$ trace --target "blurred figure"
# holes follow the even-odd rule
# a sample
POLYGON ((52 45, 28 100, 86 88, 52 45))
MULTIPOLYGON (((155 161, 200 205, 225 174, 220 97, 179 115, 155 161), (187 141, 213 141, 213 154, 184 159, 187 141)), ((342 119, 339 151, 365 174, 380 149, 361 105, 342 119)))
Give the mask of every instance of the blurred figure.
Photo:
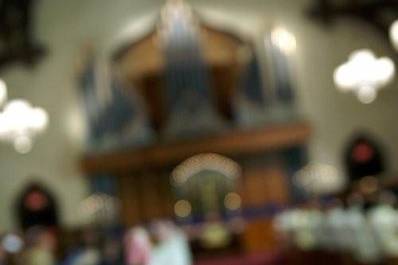
POLYGON ((379 201, 379 205, 370 210, 368 217, 370 224, 372 227, 380 244, 383 254, 388 257, 398 257, 398 212, 394 208, 396 201, 395 195, 391 193, 387 192, 383 192, 380 196, 379 201))
POLYGON ((379 245, 376 239, 374 231, 370 225, 364 213, 364 209, 363 202, 359 198, 353 200, 351 205, 348 210, 347 214, 349 229, 353 234, 355 239, 353 248, 353 252, 355 259, 365 264, 371 264, 376 263, 380 260, 381 256, 380 249, 379 245))
POLYGON ((55 237, 49 231, 44 228, 40 227, 33 227, 28 230, 26 234, 26 248, 23 253, 21 258, 20 265, 56 265, 55 260, 54 253, 56 245, 55 237))
POLYGON ((163 221, 154 223, 153 230, 157 244, 153 249, 151 262, 150 265, 192 265, 192 259, 187 239, 184 233, 178 228, 170 221, 163 221))
POLYGON ((126 265, 147 265, 151 264, 151 255, 152 247, 149 235, 147 231, 142 227, 137 227, 130 230, 127 234, 125 240, 125 261, 126 265))
POLYGON ((12 265, 16 264, 16 261, 20 255, 24 247, 24 242, 21 236, 15 233, 7 233, 1 240, 0 251, 1 253, 0 264, 12 265))
POLYGON ((276 222, 276 228, 282 233, 283 237, 290 241, 294 246, 301 250, 310 250, 316 247, 317 241, 316 234, 317 236, 321 220, 322 217, 315 210, 303 208, 298 208, 296 209, 288 210, 277 217, 276 222))
POLYGON ((122 252, 122 248, 118 239, 115 238, 105 239, 104 245, 102 251, 102 256, 100 265, 124 265, 122 252))
MULTIPOLYGON (((3 245, 4 244, 0 244, 0 265, 8 265, 7 258, 7 254, 6 250, 3 245)), ((1 238, 2 241, 4 241, 4 238, 1 238)))
POLYGON ((337 200, 333 200, 332 204, 328 210, 326 214, 325 220, 327 224, 328 243, 329 249, 335 251, 344 251, 347 247, 349 238, 346 238, 347 234, 346 231, 347 224, 346 226, 347 215, 345 210, 344 210, 342 201, 335 199, 337 200))
POLYGON ((83 231, 82 238, 82 244, 76 249, 71 252, 67 257, 63 265, 96 265, 100 264, 101 255, 98 246, 98 236, 95 230, 87 228, 83 231))

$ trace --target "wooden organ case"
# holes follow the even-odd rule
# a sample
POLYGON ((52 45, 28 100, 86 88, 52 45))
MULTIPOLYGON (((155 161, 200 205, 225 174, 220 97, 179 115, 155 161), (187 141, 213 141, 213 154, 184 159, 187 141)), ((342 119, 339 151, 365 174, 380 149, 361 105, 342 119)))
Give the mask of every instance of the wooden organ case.
MULTIPOLYGON (((121 222, 125 225, 129 226, 163 218, 175 218, 175 204, 178 199, 171 178, 173 170, 186 159, 199 154, 217 154, 230 158, 240 165, 242 170, 234 190, 241 197, 240 214, 246 225, 239 235, 240 249, 252 252, 272 249, 276 245, 272 227, 272 215, 278 207, 286 206, 295 195, 291 183, 291 174, 305 163, 305 146, 310 137, 311 131, 309 124, 299 119, 245 127, 236 124, 237 100, 241 94, 241 79, 250 60, 255 54, 252 43, 230 32, 216 28, 197 20, 194 33, 200 45, 185 53, 172 52, 167 55, 167 45, 179 45, 174 43, 168 44, 164 36, 168 31, 167 25, 161 25, 141 38, 122 47, 114 54, 112 63, 128 85, 124 87, 128 95, 131 89, 140 98, 150 127, 156 136, 154 141, 148 145, 105 152, 86 154, 82 160, 82 169, 94 181, 105 176, 113 179, 116 187, 116 194, 121 202, 121 222), (170 100, 170 82, 177 83, 175 90, 189 89, 189 86, 198 84, 209 89, 204 96, 208 98, 209 108, 225 126, 215 132, 211 131, 207 134, 170 137, 166 132, 174 111, 178 118, 178 99, 170 100), (178 63, 181 57, 191 56, 182 67, 170 64, 170 60, 178 63), (206 78, 203 72, 206 67, 206 78), (202 57, 197 59, 197 53, 202 57)), ((207 222, 206 216, 195 222, 183 222, 185 226, 200 226, 207 222)), ((166 8, 187 8, 182 1, 171 1, 166 8)), ((228 227, 228 220, 219 217, 228 227)), ((191 117, 194 121, 196 117, 194 109, 191 117)), ((181 45, 180 50, 189 49, 185 46, 181 45)), ((168 14, 163 11, 162 20, 168 14)), ((194 16, 191 9, 188 16, 194 16)), ((177 39, 182 36, 170 35, 177 39)), ((183 97, 182 93, 175 97, 183 97)))

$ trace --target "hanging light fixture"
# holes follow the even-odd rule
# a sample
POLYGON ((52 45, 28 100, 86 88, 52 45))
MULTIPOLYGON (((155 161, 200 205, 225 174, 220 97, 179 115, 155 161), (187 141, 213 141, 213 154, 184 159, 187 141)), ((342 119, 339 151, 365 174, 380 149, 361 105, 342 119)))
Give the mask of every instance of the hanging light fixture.
POLYGON ((390 30, 390 38, 392 43, 396 50, 397 49, 398 51, 398 20, 397 20, 391 25, 390 30))
POLYGON ((297 42, 295 36, 291 33, 285 29, 281 27, 276 27, 278 28, 273 29, 271 33, 271 40, 273 45, 277 47, 283 52, 286 54, 291 54, 296 51, 297 46, 297 42))
POLYGON ((47 113, 44 109, 37 107, 33 107, 28 101, 21 99, 15 99, 7 102, 7 90, 4 81, 0 81, 0 106, 5 105, 0 112, 0 141, 7 142, 13 144, 16 151, 24 154, 29 152, 32 148, 34 139, 46 130, 49 122, 49 118, 47 113))
POLYGON ((0 78, 0 107, 6 102, 7 98, 7 90, 6 83, 2 80, 0 78))
POLYGON ((311 163, 296 173, 294 177, 294 181, 296 185, 308 193, 308 194, 320 196, 328 195, 337 193, 343 190, 347 183, 345 177, 333 166, 327 164, 315 163, 311 163))
POLYGON ((379 90, 391 82, 395 75, 395 66, 392 60, 386 57, 377 58, 371 50, 358 50, 351 54, 347 62, 344 63, 335 70, 334 77, 334 82, 341 92, 354 92, 362 103, 367 104, 373 102, 376 98, 379 90))

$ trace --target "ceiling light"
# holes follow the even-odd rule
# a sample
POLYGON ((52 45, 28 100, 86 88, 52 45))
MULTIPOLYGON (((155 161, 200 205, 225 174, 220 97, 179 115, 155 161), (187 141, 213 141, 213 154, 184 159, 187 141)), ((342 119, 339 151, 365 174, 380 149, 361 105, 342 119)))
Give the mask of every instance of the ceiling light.
POLYGON ((339 90, 343 92, 354 92, 360 101, 367 104, 372 102, 376 99, 378 91, 392 81, 395 75, 395 67, 393 61, 389 58, 386 57, 378 58, 369 50, 360 50, 353 53, 346 62, 337 68, 334 74, 334 81, 339 90))

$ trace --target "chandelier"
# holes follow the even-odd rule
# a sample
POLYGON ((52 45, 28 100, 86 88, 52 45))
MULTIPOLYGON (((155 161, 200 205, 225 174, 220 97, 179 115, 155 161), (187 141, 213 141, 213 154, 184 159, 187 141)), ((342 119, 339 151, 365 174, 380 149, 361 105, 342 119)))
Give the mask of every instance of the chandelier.
POLYGON ((359 50, 352 53, 347 62, 339 66, 334 73, 334 81, 338 88, 343 92, 351 92, 355 93, 360 101, 365 104, 369 104, 375 100, 380 89, 391 83, 395 75, 395 66, 392 60, 387 57, 377 58, 371 50, 359 50))
POLYGON ((24 154, 30 152, 33 146, 33 142, 35 138, 46 130, 48 125, 49 120, 47 112, 43 109, 38 107, 34 107, 27 101, 23 99, 19 99, 7 100, 7 88, 4 81, 0 80, 0 142, 8 143, 12 144, 17 152, 24 154))

